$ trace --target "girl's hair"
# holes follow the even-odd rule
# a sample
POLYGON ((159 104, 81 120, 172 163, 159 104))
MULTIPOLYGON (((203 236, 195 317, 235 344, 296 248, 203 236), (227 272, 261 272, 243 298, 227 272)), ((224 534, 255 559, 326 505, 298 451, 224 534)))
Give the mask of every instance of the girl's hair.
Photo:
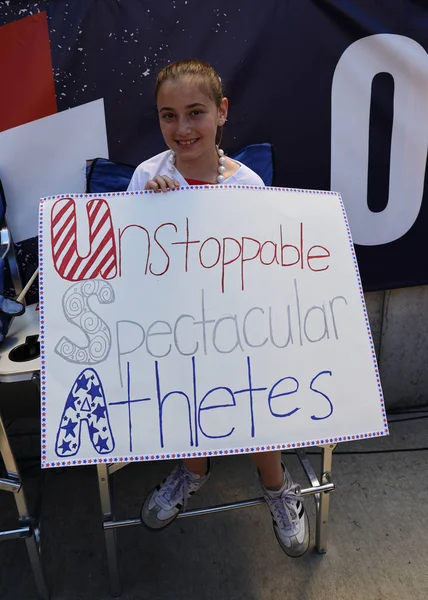
POLYGON ((157 100, 159 90, 163 83, 167 81, 176 81, 182 77, 192 77, 199 78, 202 91, 219 107, 224 95, 222 83, 219 76, 210 64, 198 59, 183 59, 168 65, 161 70, 157 76, 155 90, 155 99, 157 100))

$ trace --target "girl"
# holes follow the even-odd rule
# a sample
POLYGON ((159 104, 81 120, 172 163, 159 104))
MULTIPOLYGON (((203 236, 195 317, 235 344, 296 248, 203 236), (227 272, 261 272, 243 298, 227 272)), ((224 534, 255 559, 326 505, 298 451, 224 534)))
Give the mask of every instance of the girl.
MULTIPOLYGON (((155 96, 162 135, 169 149, 138 165, 127 190, 152 190, 156 192, 166 192, 185 185, 221 184, 264 185, 260 177, 244 165, 227 157, 216 144, 217 136, 226 120, 228 109, 228 100, 224 97, 220 78, 210 65, 200 60, 190 59, 176 62, 165 67, 157 77, 155 96)), ((309 547, 309 523, 300 496, 300 487, 292 482, 290 475, 281 461, 280 451, 252 454, 257 467, 263 494, 271 512, 274 531, 281 548, 290 556, 295 557, 303 555, 309 547)), ((168 477, 149 494, 141 510, 142 521, 151 529, 161 529, 170 524, 185 507, 190 496, 201 488, 211 474, 211 465, 208 458, 185 459, 182 464, 176 466, 168 477)))

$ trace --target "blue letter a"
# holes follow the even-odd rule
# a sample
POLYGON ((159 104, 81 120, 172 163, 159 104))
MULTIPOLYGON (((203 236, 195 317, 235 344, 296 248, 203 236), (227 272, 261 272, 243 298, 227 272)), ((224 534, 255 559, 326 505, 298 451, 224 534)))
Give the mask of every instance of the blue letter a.
POLYGON ((59 457, 66 457, 75 456, 80 449, 82 432, 82 422, 86 423, 91 443, 96 453, 100 455, 111 453, 115 446, 114 439, 109 420, 107 404, 101 382, 95 370, 88 368, 80 373, 73 385, 69 394, 63 411, 56 438, 55 451, 59 457))

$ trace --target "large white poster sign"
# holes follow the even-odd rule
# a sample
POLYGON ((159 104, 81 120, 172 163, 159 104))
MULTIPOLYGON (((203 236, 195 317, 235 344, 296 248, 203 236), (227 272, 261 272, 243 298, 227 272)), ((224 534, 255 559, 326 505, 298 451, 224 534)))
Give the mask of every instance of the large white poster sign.
POLYGON ((265 188, 207 186, 159 194, 148 192, 50 197, 41 201, 40 238, 42 433, 42 463, 44 467, 255 452, 386 435, 387 424, 371 334, 350 233, 340 196, 334 193, 265 188))

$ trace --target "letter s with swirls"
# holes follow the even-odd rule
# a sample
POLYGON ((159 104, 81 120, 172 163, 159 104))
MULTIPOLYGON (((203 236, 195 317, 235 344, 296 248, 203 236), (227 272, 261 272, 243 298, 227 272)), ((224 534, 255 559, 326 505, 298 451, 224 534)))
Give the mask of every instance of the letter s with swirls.
POLYGON ((64 335, 55 347, 55 353, 62 357, 66 361, 79 364, 96 364, 106 360, 111 348, 111 333, 108 326, 89 306, 88 301, 90 297, 95 296, 101 304, 108 304, 114 302, 115 297, 113 288, 110 283, 100 280, 80 281, 71 286, 63 296, 62 304, 65 317, 69 322, 78 327, 85 335, 89 344, 85 347, 79 346, 64 335))

